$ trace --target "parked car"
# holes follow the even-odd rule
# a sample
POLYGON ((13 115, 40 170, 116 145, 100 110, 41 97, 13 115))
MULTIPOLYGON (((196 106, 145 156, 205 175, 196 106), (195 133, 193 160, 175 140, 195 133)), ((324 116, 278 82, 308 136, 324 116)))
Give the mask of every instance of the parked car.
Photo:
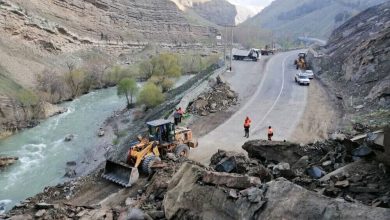
POLYGON ((308 85, 310 84, 310 80, 307 74, 303 73, 299 71, 295 74, 295 82, 296 82, 300 85, 308 85))
POLYGON ((306 76, 307 74, 309 79, 313 79, 314 78, 314 74, 312 70, 306 70, 305 72, 306 76))

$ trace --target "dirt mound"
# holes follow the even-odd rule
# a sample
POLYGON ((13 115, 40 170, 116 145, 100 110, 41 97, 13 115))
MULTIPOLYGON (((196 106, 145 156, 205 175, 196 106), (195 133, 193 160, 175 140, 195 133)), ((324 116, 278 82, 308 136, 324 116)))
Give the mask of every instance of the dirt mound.
POLYGON ((193 114, 201 115, 202 116, 206 116, 210 114, 210 113, 214 113, 227 110, 231 106, 237 104, 238 100, 238 96, 223 79, 219 76, 212 86, 210 90, 202 94, 188 106, 187 111, 193 114))

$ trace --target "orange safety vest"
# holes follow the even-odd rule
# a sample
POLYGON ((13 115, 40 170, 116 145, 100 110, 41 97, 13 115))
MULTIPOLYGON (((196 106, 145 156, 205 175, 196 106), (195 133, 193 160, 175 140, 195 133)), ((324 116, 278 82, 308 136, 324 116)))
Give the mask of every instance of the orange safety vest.
POLYGON ((247 120, 245 120, 244 125, 244 127, 250 127, 251 120, 249 119, 247 120))
POLYGON ((271 128, 268 129, 268 134, 273 134, 273 129, 271 128))

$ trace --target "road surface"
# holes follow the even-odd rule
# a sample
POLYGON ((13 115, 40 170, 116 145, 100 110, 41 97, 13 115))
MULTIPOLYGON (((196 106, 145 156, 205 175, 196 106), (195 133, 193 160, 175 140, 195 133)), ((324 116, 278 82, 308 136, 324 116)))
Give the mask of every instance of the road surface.
POLYGON ((243 123, 246 116, 250 117, 252 121, 249 139, 266 139, 268 126, 271 125, 274 131, 274 140, 288 140, 294 129, 298 124, 305 109, 308 93, 308 86, 298 86, 294 80, 294 74, 296 70, 293 62, 299 52, 296 51, 277 54, 271 57, 265 66, 262 62, 237 61, 233 62, 233 73, 226 73, 225 77, 234 90, 238 92, 240 97, 243 101, 239 110, 223 123, 215 129, 199 139, 199 147, 191 151, 190 158, 199 162, 207 164, 211 156, 219 149, 239 151, 243 151, 241 147, 248 139, 244 137, 243 123))

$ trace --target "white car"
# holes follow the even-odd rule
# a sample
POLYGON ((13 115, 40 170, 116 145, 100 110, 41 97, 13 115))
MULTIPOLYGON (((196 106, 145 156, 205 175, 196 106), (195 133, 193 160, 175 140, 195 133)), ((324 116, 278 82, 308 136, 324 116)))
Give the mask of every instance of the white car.
POLYGON ((307 74, 309 79, 313 79, 314 78, 314 74, 312 70, 306 70, 305 72, 306 76, 307 74))
POLYGON ((310 80, 307 74, 299 72, 298 71, 295 75, 295 82, 296 82, 301 85, 308 85, 310 84, 310 80))

